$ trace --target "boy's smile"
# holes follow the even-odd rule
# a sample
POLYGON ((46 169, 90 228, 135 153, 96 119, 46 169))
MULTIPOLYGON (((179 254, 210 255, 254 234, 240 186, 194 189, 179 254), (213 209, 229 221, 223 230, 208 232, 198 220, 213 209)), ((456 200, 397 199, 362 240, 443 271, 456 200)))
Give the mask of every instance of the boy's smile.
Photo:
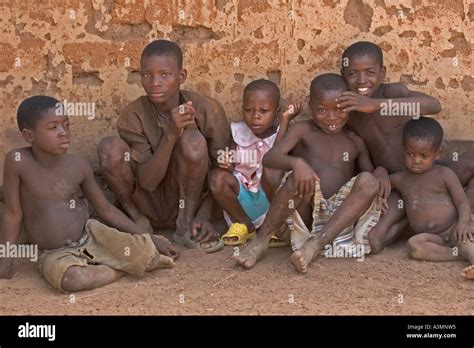
POLYGON ((375 58, 367 55, 352 57, 349 61, 349 66, 343 69, 342 74, 350 91, 369 97, 373 96, 380 86, 385 77, 385 67, 380 67, 375 58))
POLYGON ((336 97, 337 99, 343 90, 339 90, 325 91, 321 90, 316 92, 314 99, 310 103, 314 123, 326 134, 334 134, 340 132, 342 128, 348 121, 348 113, 337 107, 336 97))
MULTIPOLYGON (((155 56, 157 55, 144 58, 141 63, 141 83, 147 95, 151 101, 157 104, 166 104, 174 102, 179 103, 179 92, 180 86, 186 79, 186 71, 182 69, 180 70, 174 56, 155 56)), ((170 108, 176 107, 178 105, 170 105, 170 108)))
POLYGON ((265 138, 273 133, 272 125, 274 124, 278 107, 269 91, 263 89, 261 90, 247 91, 244 97, 243 104, 243 111, 245 123, 249 126, 253 133, 261 138, 265 138))
POLYGON ((431 169, 435 160, 440 158, 440 151, 435 149, 434 149, 432 141, 424 139, 420 139, 415 137, 409 137, 404 145, 405 151, 404 155, 405 157, 405 165, 410 172, 417 174, 421 174, 431 169))

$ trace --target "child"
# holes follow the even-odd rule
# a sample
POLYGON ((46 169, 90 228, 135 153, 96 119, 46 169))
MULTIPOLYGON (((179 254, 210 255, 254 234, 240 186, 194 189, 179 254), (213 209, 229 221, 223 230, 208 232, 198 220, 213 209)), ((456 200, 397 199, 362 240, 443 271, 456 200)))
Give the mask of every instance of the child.
MULTIPOLYGON (((402 83, 383 83, 387 71, 383 63, 383 54, 381 49, 374 43, 362 41, 353 44, 346 49, 342 55, 341 73, 345 80, 349 91, 342 93, 338 99, 338 106, 350 114, 348 128, 354 131, 365 141, 374 165, 384 167, 391 173, 403 169, 402 128, 413 117, 417 118, 421 115, 440 113, 441 107, 437 99, 420 92, 411 91, 402 83)), ((401 196, 394 190, 388 200, 388 211, 369 234, 369 239, 373 253, 379 252, 386 246, 396 239, 406 224, 403 209, 399 209, 397 203, 401 196)))
POLYGON ((409 224, 416 235, 408 240, 409 255, 416 259, 432 261, 447 261, 465 259, 470 262, 470 266, 464 269, 462 273, 466 278, 474 279, 474 225, 471 220, 469 201, 457 176, 450 168, 434 164, 435 160, 440 157, 440 148, 443 137, 443 131, 441 125, 434 119, 423 117, 417 120, 411 120, 405 124, 403 131, 404 160, 406 168, 389 176, 393 188, 398 190, 402 196, 409 224), (453 247, 457 249, 456 253, 453 247))
POLYGON ((278 229, 287 217, 293 214, 294 230, 291 237, 294 251, 290 259, 298 271, 305 273, 309 264, 327 243, 333 242, 354 256, 359 256, 356 251, 362 245, 363 253, 367 253, 371 250, 367 238, 367 233, 377 222, 381 213, 381 207, 379 195, 384 198, 388 197, 389 189, 381 183, 388 182, 387 172, 382 168, 374 170, 368 152, 362 139, 343 128, 348 120, 348 113, 338 108, 335 99, 347 89, 342 77, 336 74, 324 74, 317 77, 311 82, 310 93, 310 107, 312 114, 312 120, 297 123, 288 132, 284 139, 267 153, 263 161, 264 166, 292 172, 275 195, 263 224, 257 236, 240 254, 235 257, 238 263, 247 268, 253 267, 267 247, 272 232, 278 229), (355 176, 355 164, 363 173, 355 176))
MULTIPOLYGON (((40 257, 40 271, 53 287, 62 291, 76 291, 95 288, 109 283, 122 276, 124 272, 140 276, 146 271, 161 268, 173 267, 177 252, 170 244, 161 240, 156 236, 150 235, 142 228, 135 224, 120 211, 108 202, 95 180, 92 169, 88 162, 78 157, 67 154, 70 140, 69 120, 67 116, 60 114, 60 104, 56 99, 45 96, 36 96, 27 99, 20 104, 17 115, 18 126, 24 138, 32 146, 11 150, 5 157, 3 191, 5 204, 2 223, 3 238, 5 243, 15 244, 23 222, 29 242, 35 244, 43 251, 40 257), (101 219, 124 232, 109 227, 89 217, 88 203, 79 197, 82 191, 101 219)), ((0 261, 0 278, 11 278, 12 259, 3 257, 0 261)))
POLYGON ((186 81, 187 71, 183 67, 183 56, 181 48, 176 43, 166 40, 154 40, 143 49, 140 61, 141 82, 146 95, 141 96, 127 106, 118 119, 117 127, 120 137, 113 136, 102 139, 98 147, 99 163, 108 186, 116 196, 120 204, 133 220, 148 230, 155 228, 166 228, 177 229, 172 237, 173 241, 188 248, 200 249, 208 253, 220 250, 225 246, 219 239, 219 235, 210 222, 213 205, 212 195, 208 194, 208 178, 211 168, 217 168, 217 152, 229 146, 231 138, 225 111, 217 100, 189 91, 183 90, 179 87, 186 81))
MULTIPOLYGON (((250 83, 245 87, 242 108, 245 121, 230 124, 233 138, 231 149, 228 153, 222 153, 218 168, 211 173, 211 191, 215 199, 224 210, 224 216, 230 228, 222 237, 225 245, 241 245, 255 236, 257 230, 262 224, 269 206, 269 198, 281 179, 283 173, 263 168, 262 163, 262 158, 272 146, 280 141, 287 131, 289 122, 301 111, 301 104, 292 105, 282 114, 279 129, 275 123, 276 117, 279 111, 280 91, 276 84, 268 80, 260 79, 250 83)), ((271 247, 285 245, 275 234, 271 241, 271 247)))

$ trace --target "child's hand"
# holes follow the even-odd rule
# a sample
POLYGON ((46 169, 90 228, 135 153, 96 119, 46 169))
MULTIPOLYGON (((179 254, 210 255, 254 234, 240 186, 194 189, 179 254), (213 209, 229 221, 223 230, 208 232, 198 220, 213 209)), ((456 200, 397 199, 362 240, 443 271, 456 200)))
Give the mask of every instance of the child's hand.
POLYGON ((370 98, 351 91, 345 91, 336 99, 337 107, 345 112, 355 111, 359 111, 365 113, 372 113, 378 111, 380 108, 380 100, 370 98))
POLYGON ((298 159, 295 163, 293 168, 294 172, 293 171, 295 186, 295 195, 302 197, 305 195, 311 195, 314 193, 315 185, 315 180, 319 180, 318 175, 314 171, 311 166, 310 166, 302 159, 298 159))
POLYGON ((473 224, 470 225, 466 223, 458 223, 456 227, 453 232, 454 234, 454 239, 459 243, 465 243, 468 241, 474 241, 474 237, 473 224))
POLYGON ((391 185, 390 180, 388 175, 385 175, 380 177, 376 177, 379 184, 379 196, 381 199, 382 206, 381 207, 382 214, 386 213, 388 209, 388 199, 390 195, 391 191, 391 185))
POLYGON ((287 109, 283 112, 281 116, 281 120, 285 120, 288 122, 289 122, 293 119, 301 112, 302 108, 302 104, 300 103, 292 103, 294 104, 290 104, 287 109))
POLYGON ((167 134, 175 137, 180 137, 183 133, 185 128, 191 125, 195 124, 194 118, 195 110, 192 105, 192 101, 188 101, 186 104, 182 104, 175 108, 171 110, 171 116, 169 119, 168 129, 167 127, 166 132, 167 134))
POLYGON ((234 164, 230 161, 230 155, 228 154, 226 154, 223 161, 218 161, 218 167, 231 173, 232 173, 234 168, 234 164))
POLYGON ((8 279, 12 278, 12 260, 10 259, 4 258, 0 258, 0 279, 8 279))
POLYGON ((172 244, 167 241, 164 237, 151 234, 152 235, 150 235, 155 246, 159 253, 172 258, 176 260, 179 256, 179 252, 172 244))

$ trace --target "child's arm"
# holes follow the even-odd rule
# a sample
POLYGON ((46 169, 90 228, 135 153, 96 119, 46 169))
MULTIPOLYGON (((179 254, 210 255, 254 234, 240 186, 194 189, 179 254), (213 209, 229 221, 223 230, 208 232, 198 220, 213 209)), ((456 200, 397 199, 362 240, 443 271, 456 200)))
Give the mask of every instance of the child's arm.
MULTIPOLYGON (((3 243, 7 243, 14 244, 16 241, 20 232, 23 215, 20 196, 20 174, 19 161, 15 161, 15 155, 14 151, 10 151, 6 156, 4 166, 4 176, 3 180, 4 200, 5 204, 2 219, 3 243)), ((0 279, 11 278, 12 262, 12 258, 0 258, 0 279)))
POLYGON ((232 159, 235 157, 236 144, 233 140, 230 146, 230 149, 234 154, 233 158, 232 158, 231 154, 227 153, 222 153, 218 155, 217 160, 217 164, 218 168, 225 170, 231 173, 233 173, 234 168, 235 164, 235 160, 232 159))
POLYGON ((263 165, 266 167, 288 171, 293 169, 296 189, 296 192, 300 197, 304 195, 314 193, 314 181, 319 179, 319 178, 312 168, 304 159, 289 155, 290 151, 298 144, 301 139, 301 135, 305 130, 308 131, 308 125, 304 122, 302 122, 297 124, 289 130, 288 134, 282 139, 280 143, 275 146, 267 152, 263 159, 263 165))
MULTIPOLYGON (((104 220, 107 224, 123 232, 127 232, 133 234, 147 234, 147 231, 132 221, 123 213, 109 202, 106 198, 95 180, 92 169, 89 163, 79 158, 79 166, 84 178, 81 185, 84 194, 95 210, 100 218, 104 220)), ((173 257, 172 253, 168 245, 162 241, 154 240, 154 243, 158 251, 163 254, 168 256, 173 257)))
POLYGON ((361 95, 357 93, 349 91, 343 92, 337 99, 338 107, 343 109, 347 112, 353 111, 357 111, 365 113, 373 113, 381 110, 383 105, 388 103, 388 99, 392 99, 392 105, 395 103, 411 103, 409 104, 416 103, 419 107, 419 115, 411 115, 414 116, 436 114, 441 111, 441 105, 437 99, 421 92, 409 90, 404 84, 399 83, 385 84, 384 99, 375 99, 361 95))
POLYGON ((290 104, 287 110, 286 109, 284 113, 282 113, 278 132, 277 134, 273 146, 277 145, 283 138, 287 132, 290 121, 296 117, 301 111, 303 106, 299 103, 293 103, 295 104, 290 104))
POLYGON ((381 167, 374 168, 373 164, 371 160, 370 155, 364 142, 361 138, 351 131, 349 134, 354 141, 359 151, 359 156, 358 154, 357 161, 358 167, 361 172, 365 171, 370 172, 375 176, 378 181, 379 185, 379 195, 382 199, 382 212, 385 213, 388 208, 388 203, 387 201, 391 191, 390 181, 387 170, 385 168, 381 167))
POLYGON ((454 239, 461 243, 461 242, 465 243, 469 238, 470 242, 474 241, 474 231, 470 228, 471 220, 471 214, 470 204, 466 194, 456 174, 449 168, 443 166, 442 171, 444 175, 444 182, 456 208, 458 213, 458 222, 455 230, 453 230, 454 235, 454 239))

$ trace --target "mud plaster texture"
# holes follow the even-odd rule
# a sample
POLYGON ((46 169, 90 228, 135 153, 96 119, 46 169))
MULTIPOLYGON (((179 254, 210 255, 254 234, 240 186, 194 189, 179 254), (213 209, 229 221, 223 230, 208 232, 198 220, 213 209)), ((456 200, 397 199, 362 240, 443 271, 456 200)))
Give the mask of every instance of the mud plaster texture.
MULTIPOLYGON (((344 48, 357 40, 370 40, 383 47, 389 82, 403 81, 411 88, 430 94, 440 99, 444 109, 439 117, 451 142, 450 151, 472 146, 474 127, 472 112, 473 88, 472 44, 474 24, 474 4, 467 0, 437 1, 330 0, 314 1, 288 1, 242 0, 190 1, 98 0, 92 1, 0 0, 0 157, 1 172, 5 153, 11 148, 25 145, 16 127, 15 117, 18 104, 29 95, 46 94, 71 102, 93 102, 96 106, 96 118, 71 117, 73 134, 70 152, 85 157, 97 168, 96 145, 103 136, 116 134, 116 120, 121 110, 131 101, 142 94, 138 72, 140 51, 151 39, 164 38, 175 40, 182 46, 189 78, 183 87, 217 98, 225 107, 229 120, 239 120, 243 87, 255 78, 270 78, 281 87, 284 102, 301 101, 306 106, 301 118, 307 118, 308 84, 317 73, 339 71, 339 59, 344 48)), ((71 297, 54 291, 39 274, 37 264, 24 260, 16 261, 14 281, 0 281, 0 314, 367 314, 474 314, 471 296, 474 284, 459 276, 466 262, 430 263, 411 260, 405 253, 405 237, 377 255, 368 257, 366 261, 323 259, 312 265, 306 277, 297 274, 289 261, 290 249, 271 250, 252 271, 242 271, 231 258, 232 248, 210 255, 184 250, 175 269, 154 272, 141 279, 127 277, 103 288, 76 294, 76 303, 71 303, 71 297)))
POLYGON ((239 120, 243 87, 253 79, 267 78, 276 82, 282 90, 284 104, 293 101, 301 101, 306 105, 301 117, 307 117, 308 85, 315 74, 339 71, 339 59, 344 48, 357 40, 370 40, 380 45, 384 51, 388 82, 403 81, 411 88, 430 94, 440 99, 444 109, 439 117, 445 129, 447 139, 472 140, 474 131, 472 108, 474 77, 472 58, 474 19, 474 3, 469 0, 410 0, 406 1, 362 0, 281 1, 263 0, 198 0, 194 1, 172 0, 92 0, 26 0, 16 1, 0 0, 0 111, 0 171, 3 172, 3 159, 6 152, 13 147, 25 145, 16 127, 15 117, 18 104, 27 97, 44 93, 71 102, 95 103, 95 118, 72 117, 73 136, 70 152, 87 158, 97 170, 96 145, 103 136, 116 134, 116 120, 123 107, 142 94, 138 69, 141 50, 152 39, 165 38, 177 41, 183 49, 189 78, 183 87, 217 98, 223 105, 230 120, 239 120))

